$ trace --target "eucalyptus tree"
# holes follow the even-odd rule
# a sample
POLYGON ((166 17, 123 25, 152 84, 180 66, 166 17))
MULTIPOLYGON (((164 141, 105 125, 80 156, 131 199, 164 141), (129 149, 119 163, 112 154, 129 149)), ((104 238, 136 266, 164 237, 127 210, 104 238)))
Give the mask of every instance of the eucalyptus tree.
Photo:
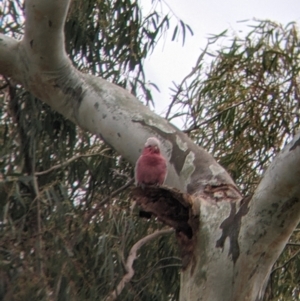
MULTIPOLYGON (((279 272, 286 271, 287 264, 279 265, 272 274, 273 265, 289 240, 299 221, 300 195, 298 179, 300 171, 299 135, 295 133, 299 119, 298 106, 299 42, 295 24, 284 28, 271 22, 259 22, 245 38, 236 37, 230 46, 212 54, 208 47, 200 56, 195 68, 174 91, 174 97, 166 118, 159 117, 139 100, 149 105, 154 103, 143 69, 143 60, 153 48, 157 40, 169 26, 169 16, 160 15, 156 10, 143 18, 138 2, 130 1, 73 1, 70 7, 67 0, 48 1, 26 0, 25 27, 21 15, 23 3, 6 1, 3 32, 0 36, 0 72, 3 76, 1 102, 1 201, 1 299, 9 300, 167 300, 262 300, 271 273, 273 286, 267 290, 266 299, 297 298, 297 265, 295 259, 298 253, 288 250, 284 255, 292 265, 290 281, 281 289, 279 272), (162 150, 168 161, 167 187, 130 190, 133 167, 148 136, 155 136, 161 141, 162 150), (182 132, 168 121, 177 116, 179 107, 186 120, 186 127, 182 132), (140 219, 135 202, 140 205, 151 218, 140 219), (211 65, 204 64, 207 54, 213 57, 211 65), (174 229, 165 228, 163 222, 174 229)), ((179 20, 172 37, 180 27, 184 38, 188 26, 179 20)), ((210 44, 218 41, 222 35, 209 40, 210 44)), ((289 247, 298 248, 297 244, 289 243, 289 247)))

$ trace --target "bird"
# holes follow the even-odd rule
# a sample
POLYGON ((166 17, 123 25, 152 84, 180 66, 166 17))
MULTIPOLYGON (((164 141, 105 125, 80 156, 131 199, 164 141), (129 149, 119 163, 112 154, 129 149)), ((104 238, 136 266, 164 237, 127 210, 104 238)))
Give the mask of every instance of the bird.
POLYGON ((158 139, 154 137, 151 137, 146 140, 145 146, 140 157, 138 159, 135 166, 135 182, 136 186, 141 186, 143 189, 145 185, 161 185, 164 183, 167 173, 167 164, 166 160, 160 151, 160 143, 158 139))

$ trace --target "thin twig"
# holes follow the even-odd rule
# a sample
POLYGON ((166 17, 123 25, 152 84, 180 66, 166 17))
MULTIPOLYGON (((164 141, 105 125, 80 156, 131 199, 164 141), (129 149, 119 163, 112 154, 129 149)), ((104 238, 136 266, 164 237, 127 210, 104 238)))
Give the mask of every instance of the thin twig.
POLYGON ((85 224, 87 224, 90 220, 99 210, 99 209, 109 201, 111 200, 111 198, 115 196, 121 192, 126 189, 134 183, 134 178, 132 178, 132 179, 122 186, 116 190, 114 191, 107 197, 96 205, 96 206, 88 215, 85 220, 85 224))
POLYGON ((49 169, 44 171, 38 172, 35 173, 36 176, 40 176, 48 173, 52 171, 63 167, 69 164, 74 161, 83 157, 89 157, 103 155, 104 152, 110 149, 108 148, 106 148, 99 153, 89 154, 77 155, 60 164, 53 166, 49 169))
POLYGON ((196 73, 196 72, 199 68, 198 66, 202 60, 204 56, 205 55, 209 45, 212 43, 208 42, 205 48, 202 52, 200 56, 198 58, 194 68, 192 68, 192 71, 186 76, 184 78, 179 85, 177 93, 175 94, 166 114, 165 118, 168 120, 172 108, 176 101, 178 96, 182 91, 182 87, 187 79, 191 77, 192 75, 196 73))
MULTIPOLYGON (((118 194, 122 191, 129 187, 129 186, 133 184, 134 180, 133 177, 132 179, 118 189, 114 191, 107 197, 101 202, 97 203, 96 207, 91 210, 85 218, 84 223, 83 221, 83 226, 85 226, 89 223, 93 216, 97 214, 101 207, 106 203, 111 200, 111 198, 118 194)), ((73 234, 73 238, 71 242, 71 246, 74 246, 77 239, 78 234, 75 234, 74 236, 73 234)), ((82 229, 80 228, 78 228, 75 232, 79 233, 82 229)))
MULTIPOLYGON (((37 178, 34 173, 35 167, 35 156, 34 156, 31 163, 32 167, 33 175, 32 180, 35 197, 35 199, 37 203, 37 233, 42 233, 41 213, 40 198, 40 192, 38 183, 37 178)), ((40 276, 44 280, 43 263, 42 240, 42 235, 38 235, 37 238, 37 247, 38 261, 38 265, 40 276)), ((34 142, 33 146, 34 152, 32 153, 35 153, 36 144, 34 142)))
POLYGON ((287 243, 287 246, 299 246, 300 248, 300 243, 287 243))
POLYGON ((55 300, 58 300, 58 298, 61 286, 62 279, 64 274, 64 270, 66 265, 66 262, 64 262, 61 269, 58 280, 56 285, 55 292, 55 300))
MULTIPOLYGON (((44 283, 46 291, 47 291, 47 299, 45 299, 51 301, 54 299, 53 298, 50 294, 51 289, 49 288, 45 274, 44 269, 44 262, 43 249, 42 230, 41 209, 41 195, 37 179, 34 172, 33 171, 33 186, 35 195, 35 199, 37 203, 37 243, 38 267, 40 276, 44 283)), ((35 156, 32 160, 32 170, 34 171, 35 169, 35 156)), ((34 151, 36 146, 34 143, 34 151)))
POLYGON ((275 272, 275 271, 283 268, 297 256, 298 256, 298 255, 300 252, 300 250, 297 251, 297 252, 284 263, 280 266, 276 268, 271 271, 271 274, 275 272))
POLYGON ((131 279, 134 275, 135 272, 132 266, 137 256, 137 253, 140 248, 146 243, 158 237, 158 236, 168 234, 174 232, 174 229, 163 229, 161 230, 155 231, 155 232, 141 239, 133 245, 129 253, 125 267, 125 268, 127 272, 123 277, 117 286, 117 288, 109 294, 109 296, 104 300, 109 301, 117 300, 116 299, 119 294, 120 296, 120 294, 125 286, 131 279))
POLYGON ((197 129, 206 124, 213 121, 221 115, 227 111, 234 108, 239 106, 251 100, 250 98, 245 100, 244 100, 236 104, 230 106, 219 112, 207 120, 205 120, 202 122, 198 124, 198 125, 183 131, 183 132, 188 133, 192 131, 193 130, 197 129))
POLYGON ((175 267, 182 268, 182 263, 178 264, 170 264, 161 266, 157 266, 158 264, 159 263, 165 260, 174 259, 176 259, 181 262, 182 260, 181 258, 171 257, 165 257, 167 258, 163 258, 156 262, 149 271, 146 272, 148 273, 143 274, 140 279, 139 279, 134 282, 139 282, 143 281, 147 278, 149 278, 152 274, 160 269, 165 268, 171 267, 175 267))

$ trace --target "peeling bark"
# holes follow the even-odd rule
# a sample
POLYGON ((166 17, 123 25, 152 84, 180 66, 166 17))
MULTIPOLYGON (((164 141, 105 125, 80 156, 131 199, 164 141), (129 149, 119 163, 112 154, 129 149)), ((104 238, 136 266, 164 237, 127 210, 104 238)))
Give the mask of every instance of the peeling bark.
POLYGON ((172 227, 176 230, 176 235, 180 246, 183 265, 183 269, 186 269, 189 264, 195 263, 196 259, 195 253, 194 253, 199 225, 199 216, 193 213, 192 207, 193 207, 193 198, 188 194, 183 193, 176 189, 166 187, 148 186, 143 189, 139 187, 133 189, 132 191, 133 199, 145 212, 150 213, 149 218, 153 215, 163 223, 172 227))

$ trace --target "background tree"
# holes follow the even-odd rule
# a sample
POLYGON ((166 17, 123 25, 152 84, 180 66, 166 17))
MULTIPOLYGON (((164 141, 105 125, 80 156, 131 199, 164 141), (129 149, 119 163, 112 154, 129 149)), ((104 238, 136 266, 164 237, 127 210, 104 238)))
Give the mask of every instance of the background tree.
MULTIPOLYGON (((1 205, 1 278, 0 300, 103 300, 125 274, 125 260, 133 244, 163 226, 155 221, 140 219, 137 212, 130 212, 131 201, 125 186, 133 175, 132 166, 109 147, 96 135, 89 134, 56 112, 10 79, 3 77, 1 81, 1 151, 0 155, 1 177, 0 195, 1 205), (34 187, 31 176, 33 168, 40 173, 34 187), (40 190, 38 199, 36 190, 40 190)), ((147 16, 143 16, 140 7, 130 1, 84 1, 72 1, 65 27, 66 49, 74 65, 80 70, 100 76, 127 88, 146 104, 153 105, 151 90, 155 85, 146 81, 142 62, 151 52, 157 41, 169 27, 169 16, 155 9, 147 16)), ((147 262, 136 262, 135 283, 125 289, 121 297, 131 301, 135 295, 142 299, 153 298, 177 298, 179 286, 178 270, 181 265, 181 259, 177 254, 174 239, 171 235, 164 235, 140 250, 140 257, 152 259, 147 262), (156 285, 157 279, 166 285, 156 285)), ((3 1, 2 33, 20 40, 24 32, 24 1, 3 1)), ((185 25, 178 20, 179 26, 185 25)))
MULTIPOLYGON (((29 67, 35 72, 29 74, 27 83, 21 80, 18 70, 11 70, 11 59, 17 59, 13 41, 2 35, 0 47, 0 72, 6 76, 2 81, 0 134, 3 146, 0 153, 1 179, 0 191, 1 209, 1 284, 0 295, 3 300, 102 300, 108 296, 113 298, 114 291, 131 271, 129 261, 132 247, 150 240, 145 247, 138 249, 140 257, 134 264, 134 277, 120 292, 119 300, 177 300, 179 295, 179 274, 181 262, 174 236, 167 230, 151 235, 164 226, 153 219, 140 219, 136 209, 132 207, 128 188, 132 177, 132 165, 144 140, 151 133, 172 139, 164 134, 160 120, 146 110, 146 125, 135 115, 136 109, 130 108, 132 123, 137 125, 136 137, 132 137, 132 125, 128 126, 130 143, 117 143, 104 131, 100 133, 113 149, 97 136, 79 128, 25 90, 24 86, 49 104, 85 129, 90 127, 88 118, 93 119, 94 115, 81 118, 68 102, 55 103, 48 97, 39 89, 46 86, 45 81, 52 81, 72 99, 84 103, 83 93, 66 71, 55 83, 55 69, 36 78, 36 86, 32 85, 30 77, 37 73, 33 64, 40 64, 40 57, 33 58, 29 67), (7 45, 12 46, 11 58, 6 51, 7 45), (133 150, 131 155, 126 154, 128 149, 133 150), (24 87, 17 85, 20 80, 24 87), (139 135, 144 130, 144 137, 139 135)), ((167 118, 171 120, 178 114, 178 106, 184 106, 179 112, 186 115, 186 133, 196 142, 210 151, 227 170, 246 194, 253 192, 262 174, 275 155, 294 134, 298 123, 298 99, 299 49, 298 34, 293 23, 284 28, 271 22, 258 22, 246 38, 236 37, 229 47, 220 49, 213 57, 211 65, 205 65, 205 56, 211 54, 209 48, 201 54, 194 72, 177 87, 167 118), (186 80, 188 89, 183 89, 186 80)), ((168 25, 168 16, 162 16, 156 11, 143 18, 138 5, 129 1, 73 1, 65 26, 65 42, 53 40, 52 46, 35 44, 39 38, 49 38, 45 29, 57 26, 63 11, 46 5, 34 10, 35 1, 28 1, 27 35, 36 33, 34 40, 25 35, 24 42, 28 41, 19 64, 26 65, 29 46, 50 59, 56 49, 65 45, 69 56, 79 70, 101 76, 128 89, 148 104, 153 103, 151 88, 146 82, 142 63, 168 25), (46 11, 52 17, 51 9, 55 10, 55 19, 33 19, 33 14, 46 11)), ((298 299, 299 267, 297 231, 272 274, 267 300, 298 299)), ((3 33, 19 38, 23 35, 22 3, 6 1, 3 33)), ((168 182, 185 191, 185 174, 178 177, 174 171, 178 166, 173 161, 168 182)), ((83 75, 82 80, 96 90, 116 88, 103 82, 103 88, 90 77, 83 75)), ((119 105, 130 106, 131 100, 123 90, 117 90, 119 105)), ((178 242, 191 246, 191 242, 176 228, 178 242)), ((224 219, 230 215, 227 207, 220 201, 220 208, 224 208, 224 219)), ((230 178, 225 174, 223 182, 231 184, 230 178)), ((299 220, 297 209, 291 221, 299 220)), ((203 179, 209 177, 204 165, 203 179)), ((105 120, 104 125, 118 122, 105 120)), ((187 273, 186 269, 182 277, 183 284, 187 273)), ((41 70, 49 68, 46 61, 41 70)), ((192 255, 185 249, 183 255, 192 255)), ((179 21, 182 28, 189 28, 179 21)), ((217 42, 219 36, 209 42, 217 42)), ((199 243, 205 246, 205 239, 199 243)), ((182 301, 186 297, 181 293, 182 301)), ((294 208, 290 202, 290 210, 294 208)))
MULTIPOLYGON (((195 141, 213 154, 217 159, 230 173, 234 180, 242 190, 244 195, 251 195, 257 186, 264 172, 271 163, 275 156, 291 139, 299 128, 299 34, 296 23, 291 23, 284 26, 275 22, 261 20, 249 25, 250 31, 244 36, 227 37, 227 31, 212 37, 208 42, 208 48, 200 54, 199 58, 192 72, 177 86, 173 90, 173 99, 166 116, 170 121, 179 116, 185 120, 185 132, 195 141), (216 43, 228 45, 214 51, 209 46, 216 43)), ((299 300, 299 294, 299 236, 299 228, 295 231, 281 256, 273 268, 265 300, 299 300)))

